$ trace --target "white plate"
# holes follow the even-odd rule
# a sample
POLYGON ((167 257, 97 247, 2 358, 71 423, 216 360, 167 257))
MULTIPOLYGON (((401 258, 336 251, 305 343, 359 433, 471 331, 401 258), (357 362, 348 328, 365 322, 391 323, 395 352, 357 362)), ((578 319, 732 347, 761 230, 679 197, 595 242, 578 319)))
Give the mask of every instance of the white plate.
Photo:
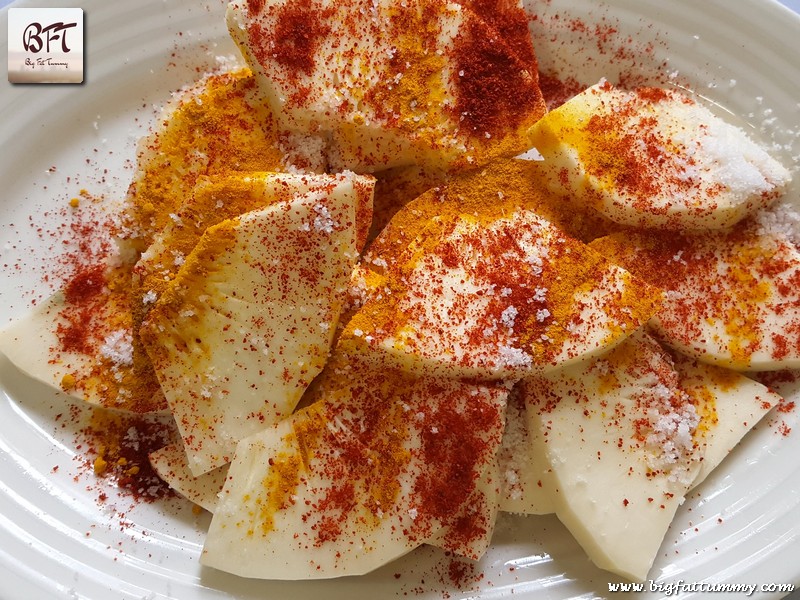
MULTIPOLYGON (((76 598, 107 599, 165 598, 198 599, 402 597, 560 598, 605 596, 616 578, 595 568, 554 517, 503 518, 490 553, 478 566, 475 580, 458 589, 448 582, 449 557, 425 548, 367 577, 311 583, 281 583, 243 580, 199 567, 198 558, 208 517, 196 517, 182 501, 135 506, 122 494, 99 505, 97 483, 78 465, 74 431, 57 415, 69 411, 67 400, 22 376, 3 359, 0 363, 0 596, 4 599, 76 598)), ((59 225, 59 209, 82 188, 113 201, 123 196, 130 176, 135 141, 155 118, 154 105, 216 63, 215 56, 236 54, 223 26, 223 0, 136 0, 109 2, 81 1, 86 17, 86 83, 81 86, 16 86, 0 82, 0 144, 2 148, 0 214, 0 322, 5 323, 53 288, 41 278, 57 266, 58 243, 48 236, 59 225)), ((798 124, 800 18, 772 1, 749 0, 616 0, 603 7, 593 0, 529 0, 541 16, 532 25, 542 63, 591 83, 603 75, 613 80, 621 72, 654 81, 688 85, 747 126, 791 167, 800 146, 792 129, 798 124), (600 34, 616 29, 609 39, 600 34)), ((762 424, 681 508, 650 574, 660 582, 800 583, 800 425, 793 411, 762 424), (796 428, 789 436, 780 435, 777 420, 796 428)), ((6 46, 7 12, 1 12, 0 46, 6 46)))

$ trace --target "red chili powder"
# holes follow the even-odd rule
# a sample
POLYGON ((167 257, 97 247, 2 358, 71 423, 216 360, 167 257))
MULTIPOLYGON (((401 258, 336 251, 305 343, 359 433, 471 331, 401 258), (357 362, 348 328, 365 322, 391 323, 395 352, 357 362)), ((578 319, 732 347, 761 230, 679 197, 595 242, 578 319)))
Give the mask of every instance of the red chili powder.
POLYGON ((529 18, 524 9, 519 6, 516 0, 470 0, 461 2, 474 12, 488 24, 497 30, 500 39, 511 48, 518 59, 526 66, 531 66, 536 70, 537 61, 533 47, 531 43, 528 22, 529 18))
POLYGON ((333 7, 325 9, 315 5, 309 0, 300 0, 278 7, 277 18, 274 28, 265 27, 262 19, 257 18, 261 11, 252 8, 263 8, 263 1, 251 2, 251 17, 256 17, 247 28, 253 50, 258 61, 263 64, 274 60, 287 69, 290 79, 296 79, 298 71, 308 75, 313 71, 315 64, 315 56, 319 43, 331 30, 326 21, 334 11, 333 7))
POLYGON ((539 86, 549 111, 554 110, 576 95, 585 90, 586 86, 570 76, 561 80, 556 74, 539 72, 539 86))
POLYGON ((105 267, 101 264, 89 264, 84 266, 78 266, 77 271, 67 283, 65 287, 64 292, 66 302, 75 304, 87 301, 98 294, 102 291, 106 283, 104 273, 105 267))
POLYGON ((419 520, 423 522, 436 520, 449 528, 448 545, 453 548, 469 544, 485 534, 490 524, 483 522, 481 507, 474 506, 469 510, 463 511, 466 499, 474 495, 476 478, 482 461, 486 459, 488 443, 481 433, 492 430, 497 416, 488 404, 477 401, 462 409, 452 404, 444 403, 424 414, 421 425, 422 439, 422 463, 429 465, 438 465, 438 469, 430 469, 420 475, 414 485, 414 492, 419 501, 419 520))
MULTIPOLYGON (((137 501, 149 502, 174 495, 170 487, 159 477, 150 464, 148 457, 150 453, 178 440, 177 430, 172 422, 162 417, 141 415, 97 409, 92 415, 89 424, 80 430, 76 443, 83 451, 79 459, 100 478, 113 483, 137 501)), ((105 494, 101 489, 101 493, 101 502, 105 494)))
POLYGON ((447 572, 448 580, 443 583, 448 583, 460 590, 473 585, 482 579, 483 575, 477 568, 476 563, 458 559, 451 559, 447 566, 447 572))
POLYGON ((247 6, 249 14, 252 15, 259 14, 263 9, 265 5, 265 0, 247 0, 247 6))
POLYGON ((535 83, 534 74, 527 73, 522 63, 509 54, 507 47, 488 39, 478 21, 470 21, 463 32, 458 35, 453 51, 456 61, 456 97, 455 112, 458 119, 462 119, 463 126, 473 132, 495 134, 517 127, 525 118, 534 113, 542 97, 535 83))

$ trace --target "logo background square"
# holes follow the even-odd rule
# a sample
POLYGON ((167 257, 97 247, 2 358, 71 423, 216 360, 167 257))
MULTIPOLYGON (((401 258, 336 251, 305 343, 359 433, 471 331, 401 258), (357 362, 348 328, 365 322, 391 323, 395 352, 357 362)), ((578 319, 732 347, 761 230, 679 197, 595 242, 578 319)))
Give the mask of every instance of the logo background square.
POLYGON ((84 71, 84 17, 82 8, 8 8, 8 80, 12 83, 82 83, 84 71))

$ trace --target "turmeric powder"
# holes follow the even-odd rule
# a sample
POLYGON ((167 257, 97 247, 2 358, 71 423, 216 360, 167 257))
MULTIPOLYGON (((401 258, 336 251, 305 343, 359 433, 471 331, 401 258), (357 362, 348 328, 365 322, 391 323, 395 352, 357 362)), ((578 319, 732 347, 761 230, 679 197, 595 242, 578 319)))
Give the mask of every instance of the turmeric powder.
POLYGON ((597 344, 611 345, 648 320, 658 306, 661 292, 612 264, 578 240, 566 234, 558 225, 590 236, 587 220, 581 219, 537 186, 527 162, 511 160, 497 162, 429 191, 402 207, 372 244, 362 264, 386 278, 385 284, 372 291, 371 298, 350 320, 339 341, 348 352, 365 352, 380 347, 393 354, 425 357, 429 351, 445 361, 466 361, 483 376, 495 361, 529 362, 543 369, 574 358, 577 331, 605 332, 597 344))

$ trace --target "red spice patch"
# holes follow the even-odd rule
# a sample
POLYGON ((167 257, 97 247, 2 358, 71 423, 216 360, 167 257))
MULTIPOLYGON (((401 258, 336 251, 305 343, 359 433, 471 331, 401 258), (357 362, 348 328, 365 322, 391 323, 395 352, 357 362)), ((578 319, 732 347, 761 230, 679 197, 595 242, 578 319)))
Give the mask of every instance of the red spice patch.
POLYGON ((492 27, 496 29, 500 39, 513 50, 516 57, 525 65, 531 67, 535 73, 537 63, 528 27, 528 16, 515 0, 470 0, 463 3, 492 27))
POLYGON ((248 11, 250 15, 255 15, 261 13, 265 5, 265 0, 247 0, 247 5, 248 11))
MULTIPOLYGON (((261 64, 265 64, 273 60, 287 69, 289 78, 295 80, 300 72, 308 75, 313 71, 315 64, 315 56, 319 43, 330 31, 330 27, 325 21, 334 12, 333 8, 324 9, 315 5, 309 0, 299 0, 277 7, 276 23, 274 28, 266 28, 258 18, 249 25, 248 32, 254 54, 261 64)), ((251 15, 261 14, 259 10, 251 11, 251 15)), ((261 0, 253 4, 264 4, 261 0)))
POLYGON ((451 559, 447 565, 447 580, 446 582, 461 590, 473 585, 482 579, 482 575, 474 562, 458 559, 451 559))
POLYGON ((753 377, 758 381, 769 388, 774 389, 780 394, 783 387, 787 387, 800 382, 800 371, 796 370, 781 370, 776 371, 756 373, 753 377))
POLYGON ((91 264, 79 267, 74 275, 67 283, 64 289, 64 293, 66 302, 75 304, 87 301, 103 291, 106 283, 104 274, 105 266, 101 264, 91 264))
MULTIPOLYGON (((120 413, 98 409, 92 415, 89 423, 79 431, 76 444, 82 451, 79 460, 98 477, 114 484, 137 501, 151 502, 161 498, 174 496, 174 492, 155 472, 149 462, 148 454, 178 440, 177 430, 172 422, 161 417, 139 415, 132 413, 120 413)), ((105 490, 101 490, 98 499, 102 502, 106 496, 105 490)))
POLYGON ((456 62, 455 74, 456 94, 455 116, 470 131, 480 135, 501 133, 520 125, 522 121, 537 111, 542 99, 532 73, 527 72, 521 62, 511 56, 507 47, 487 37, 479 21, 470 21, 463 32, 457 37, 453 51, 456 62))
MULTIPOLYGON (((663 195, 693 191, 697 185, 692 177, 687 177, 686 168, 682 163, 675 163, 675 150, 667 150, 675 147, 676 141, 664 137, 657 120, 653 117, 639 117, 642 107, 655 102, 662 102, 671 97, 666 91, 654 88, 639 88, 630 98, 618 104, 615 108, 592 116, 585 128, 587 139, 592 141, 593 149, 606 159, 613 158, 616 162, 612 165, 607 164, 603 159, 590 166, 590 174, 601 177, 611 172, 615 177, 614 186, 630 195, 633 201, 640 204, 643 212, 667 213, 669 207, 657 208, 649 199, 663 195), (623 134, 610 136, 608 132, 627 131, 623 134), (644 147, 644 154, 639 148, 644 147)), ((691 157, 686 160, 688 165, 693 165, 691 157)))
POLYGON ((586 86, 570 76, 563 79, 552 73, 545 73, 539 72, 539 86, 549 111, 554 110, 578 94, 586 89, 586 86))

